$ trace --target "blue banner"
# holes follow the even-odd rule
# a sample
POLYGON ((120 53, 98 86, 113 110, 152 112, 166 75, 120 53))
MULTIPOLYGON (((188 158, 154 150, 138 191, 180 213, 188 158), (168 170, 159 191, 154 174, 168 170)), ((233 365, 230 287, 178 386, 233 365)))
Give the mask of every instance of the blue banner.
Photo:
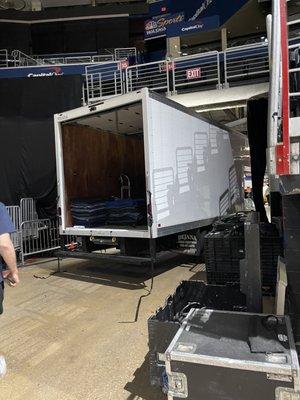
POLYGON ((169 12, 174 13, 182 11, 184 9, 186 21, 194 21, 201 18, 217 15, 220 17, 220 25, 222 25, 245 5, 249 0, 186 0, 172 0, 168 2, 169 6, 169 12))
POLYGON ((149 11, 151 16, 168 13, 171 14, 184 13, 186 22, 196 21, 200 19, 215 16, 219 16, 220 20, 220 26, 224 25, 227 21, 239 11, 249 0, 184 0, 161 0, 159 1, 153 1, 153 3, 149 5, 149 11))
MULTIPOLYGON (((20 67, 6 68, 0 68, 0 78, 17 78, 26 77, 30 78, 47 77, 66 75, 81 75, 85 74, 85 67, 92 64, 75 64, 71 65, 65 65, 41 66, 20 67)), ((117 64, 111 64, 112 72, 117 69, 117 64)), ((105 64, 105 68, 106 70, 109 64, 105 64)))
POLYGON ((145 39, 151 39, 159 37, 166 36, 167 28, 168 27, 174 25, 176 25, 182 22, 184 22, 184 13, 178 13, 176 14, 167 14, 152 18, 152 19, 146 21, 145 24, 145 39))
POLYGON ((183 22, 172 26, 168 26, 167 31, 167 37, 173 37, 187 35, 191 35, 195 33, 208 31, 220 28, 220 20, 219 16, 214 16, 210 17, 204 18, 194 21, 183 22))

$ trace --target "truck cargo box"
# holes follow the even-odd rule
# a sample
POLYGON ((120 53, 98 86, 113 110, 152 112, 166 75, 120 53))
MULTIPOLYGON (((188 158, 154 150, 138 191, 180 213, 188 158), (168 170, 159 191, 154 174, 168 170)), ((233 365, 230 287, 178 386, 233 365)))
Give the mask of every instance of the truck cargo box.
POLYGON ((157 238, 209 225, 216 217, 227 212, 237 200, 239 191, 231 146, 230 132, 224 127, 210 123, 202 118, 196 113, 172 101, 143 89, 143 90, 109 99, 96 105, 83 107, 55 115, 55 129, 59 206, 61 217, 61 233, 70 235, 136 238, 157 238))

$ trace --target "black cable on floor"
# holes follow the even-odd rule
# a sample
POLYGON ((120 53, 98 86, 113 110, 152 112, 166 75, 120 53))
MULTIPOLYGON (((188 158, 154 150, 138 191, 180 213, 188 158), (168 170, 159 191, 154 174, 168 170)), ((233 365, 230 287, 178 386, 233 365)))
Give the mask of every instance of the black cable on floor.
POLYGON ((45 276, 33 275, 34 278, 37 279, 45 280, 57 274, 59 271, 55 271, 55 272, 48 274, 50 275, 45 276))
POLYGON ((134 320, 133 321, 121 322, 119 323, 136 323, 138 320, 139 315, 140 311, 141 304, 143 299, 151 295, 154 285, 154 264, 155 264, 153 259, 151 259, 151 278, 150 289, 148 289, 147 294, 145 294, 141 296, 140 297, 137 304, 134 320))

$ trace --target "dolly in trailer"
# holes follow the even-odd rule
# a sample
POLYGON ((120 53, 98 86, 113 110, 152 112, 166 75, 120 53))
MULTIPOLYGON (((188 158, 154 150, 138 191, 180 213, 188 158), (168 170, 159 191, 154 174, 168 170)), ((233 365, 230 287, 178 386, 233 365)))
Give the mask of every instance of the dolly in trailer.
POLYGON ((55 115, 55 133, 58 186, 60 231, 61 235, 74 235, 82 245, 82 251, 65 252, 61 255, 83 258, 94 257, 120 259, 125 262, 143 262, 151 260, 144 255, 151 249, 152 260, 157 250, 174 248, 179 234, 195 235, 201 241, 201 232, 218 217, 226 213, 240 201, 242 176, 236 173, 232 149, 232 142, 238 151, 246 144, 243 136, 204 119, 197 114, 174 102, 144 89, 140 91, 112 98, 97 104, 80 108, 55 115), (116 246, 120 252, 99 253, 92 251, 116 246))

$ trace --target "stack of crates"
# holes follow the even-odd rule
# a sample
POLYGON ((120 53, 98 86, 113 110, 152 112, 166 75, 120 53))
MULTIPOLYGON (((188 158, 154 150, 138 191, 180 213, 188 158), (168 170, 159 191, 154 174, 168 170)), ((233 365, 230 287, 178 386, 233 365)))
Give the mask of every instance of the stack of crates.
MULTIPOLYGON (((205 236, 205 257, 207 277, 207 282, 214 284, 225 284, 229 282, 234 282, 238 283, 240 280, 240 260, 245 257, 244 222, 247 216, 243 213, 239 213, 223 219, 214 224, 213 230, 205 236)), ((262 282, 263 286, 274 290, 276 284, 278 255, 282 255, 282 240, 275 225, 267 223, 260 223, 260 248, 262 276, 262 282)))

